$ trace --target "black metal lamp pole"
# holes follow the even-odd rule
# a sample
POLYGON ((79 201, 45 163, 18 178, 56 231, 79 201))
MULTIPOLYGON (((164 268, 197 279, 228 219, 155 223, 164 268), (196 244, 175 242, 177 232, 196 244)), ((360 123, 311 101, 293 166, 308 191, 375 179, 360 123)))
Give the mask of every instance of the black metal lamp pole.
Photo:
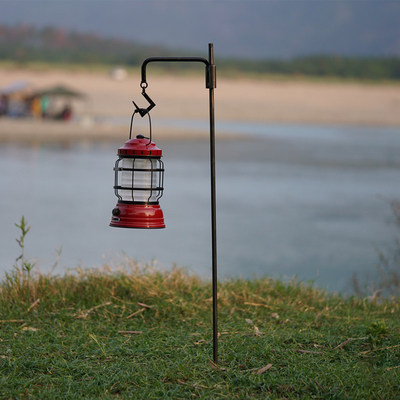
POLYGON ((140 108, 134 103, 139 113, 142 117, 148 113, 155 105, 151 98, 147 95, 146 90, 148 86, 146 79, 146 66, 151 62, 200 62, 205 64, 206 68, 206 88, 209 89, 209 108, 210 130, 210 161, 211 183, 211 217, 212 239, 212 284, 213 306, 213 359, 214 363, 218 363, 218 324, 217 301, 217 249, 216 226, 216 193, 215 170, 215 127, 214 104, 214 90, 216 87, 216 68, 214 64, 213 45, 211 42, 209 45, 209 60, 199 57, 151 57, 144 60, 141 69, 141 82, 142 94, 151 105, 147 108, 140 108))

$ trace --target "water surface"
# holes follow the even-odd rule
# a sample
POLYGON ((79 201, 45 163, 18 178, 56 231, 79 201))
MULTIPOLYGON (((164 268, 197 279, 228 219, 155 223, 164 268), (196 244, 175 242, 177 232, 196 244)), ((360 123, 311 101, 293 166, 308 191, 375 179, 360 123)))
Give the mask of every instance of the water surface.
MULTIPOLYGON (((313 280, 319 285, 332 290, 346 290, 352 273, 358 271, 372 271, 378 260, 377 249, 385 251, 391 246, 396 230, 387 201, 400 198, 400 131, 394 128, 339 127, 221 123, 218 129, 245 134, 243 140, 222 140, 217 142, 217 207, 219 277, 250 277, 264 275, 287 278, 295 275, 302 280, 313 280)), ((142 261, 154 260, 168 268, 175 263, 206 277, 210 276, 211 252, 209 155, 208 141, 162 141, 154 139, 164 152, 165 171, 165 193, 161 201, 167 227, 163 230, 130 230, 110 228, 111 211, 117 200, 113 193, 113 166, 119 144, 75 145, 68 148, 46 146, 31 148, 8 145, 0 148, 1 219, 0 232, 0 273, 10 269, 19 253, 15 238, 18 232, 14 225, 24 214, 32 228, 26 240, 26 256, 35 259, 42 270, 49 270, 54 262, 57 248, 63 247, 57 273, 69 268, 99 266, 123 253, 142 261)))

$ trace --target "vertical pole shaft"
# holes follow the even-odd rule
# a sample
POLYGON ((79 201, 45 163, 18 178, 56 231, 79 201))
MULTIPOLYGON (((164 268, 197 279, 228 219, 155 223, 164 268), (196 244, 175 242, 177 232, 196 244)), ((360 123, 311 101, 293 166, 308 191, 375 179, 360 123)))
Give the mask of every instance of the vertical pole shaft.
MULTIPOLYGON (((211 214, 212 236, 212 285, 213 307, 213 359, 214 363, 218 364, 218 302, 217 279, 217 248, 216 225, 216 192, 215 169, 215 127, 214 104, 214 84, 210 84, 209 87, 209 105, 210 127, 210 160, 211 182, 211 214)), ((209 58, 210 68, 212 69, 214 65, 213 44, 209 43, 209 58)), ((215 76, 214 78, 214 82, 215 84, 215 76)))

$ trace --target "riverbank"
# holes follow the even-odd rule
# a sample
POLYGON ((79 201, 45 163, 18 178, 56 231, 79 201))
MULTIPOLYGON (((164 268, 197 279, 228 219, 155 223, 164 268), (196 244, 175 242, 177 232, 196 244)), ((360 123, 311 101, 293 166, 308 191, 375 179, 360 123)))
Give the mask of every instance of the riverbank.
MULTIPOLYGON (((0 120, 0 143, 16 143, 28 145, 43 144, 68 144, 76 142, 86 142, 91 143, 112 142, 123 143, 129 138, 129 118, 125 127, 121 124, 97 123, 90 120, 65 122, 55 121, 45 121, 30 119, 26 120, 6 119, 4 118, 0 120)), ((166 139, 184 138, 195 139, 207 137, 207 132, 199 130, 192 130, 188 132, 181 129, 163 128, 156 130, 154 134, 157 139, 161 138, 166 139)), ((139 131, 148 135, 147 126, 139 131)), ((237 135, 224 135, 224 137, 237 137, 237 135)))
MULTIPOLYGON (((217 120, 267 123, 359 125, 400 126, 400 85, 392 84, 368 84, 344 82, 320 82, 292 80, 271 80, 242 78, 231 78, 219 76, 215 93, 217 120)), ((126 137, 129 126, 121 126, 99 122, 124 118, 128 121, 133 109, 132 100, 144 107, 147 103, 141 94, 139 73, 130 73, 125 80, 114 80, 104 71, 74 71, 52 70, 48 71, 2 68, 0 72, 0 87, 22 80, 29 82, 33 88, 41 88, 59 84, 64 84, 87 95, 84 100, 73 100, 74 113, 79 123, 71 123, 24 120, 12 120, 0 119, 0 141, 25 141, 27 137, 34 137, 38 140, 60 140, 67 138, 74 138, 110 140, 119 140, 126 137)), ((151 73, 151 69, 148 73, 149 86, 147 91, 157 105, 151 114, 155 118, 177 120, 208 120, 208 98, 203 75, 186 75, 182 76, 151 73)), ((179 136, 191 137, 185 130, 157 127, 157 133, 164 137, 179 136)), ((207 132, 194 130, 193 134, 206 137, 207 132)))
POLYGON ((379 303, 370 299, 344 298, 294 282, 287 284, 266 278, 254 280, 233 280, 221 282, 219 288, 219 365, 212 364, 211 284, 177 269, 164 273, 148 268, 141 269, 132 261, 127 260, 127 264, 113 274, 109 269, 86 271, 80 270, 60 277, 13 271, 7 280, 0 282, 0 385, 3 398, 31 397, 72 399, 85 397, 96 398, 192 398, 312 398, 398 398, 400 391, 398 383, 400 325, 398 317, 400 306, 398 299, 379 303))

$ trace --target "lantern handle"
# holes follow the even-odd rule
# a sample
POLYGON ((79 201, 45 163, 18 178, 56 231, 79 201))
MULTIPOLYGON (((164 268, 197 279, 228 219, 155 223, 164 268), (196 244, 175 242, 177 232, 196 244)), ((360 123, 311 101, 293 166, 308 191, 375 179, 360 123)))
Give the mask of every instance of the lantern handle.
MULTIPOLYGON (((134 117, 136 113, 138 113, 140 114, 139 108, 137 106, 134 101, 132 101, 136 108, 132 114, 131 119, 130 126, 129 139, 133 138, 132 137, 132 132, 134 117)), ((150 136, 149 138, 143 136, 143 138, 149 139, 149 142, 145 145, 147 146, 151 144, 152 140, 152 125, 151 120, 150 113, 146 112, 145 116, 147 114, 149 120, 149 124, 150 136)))

